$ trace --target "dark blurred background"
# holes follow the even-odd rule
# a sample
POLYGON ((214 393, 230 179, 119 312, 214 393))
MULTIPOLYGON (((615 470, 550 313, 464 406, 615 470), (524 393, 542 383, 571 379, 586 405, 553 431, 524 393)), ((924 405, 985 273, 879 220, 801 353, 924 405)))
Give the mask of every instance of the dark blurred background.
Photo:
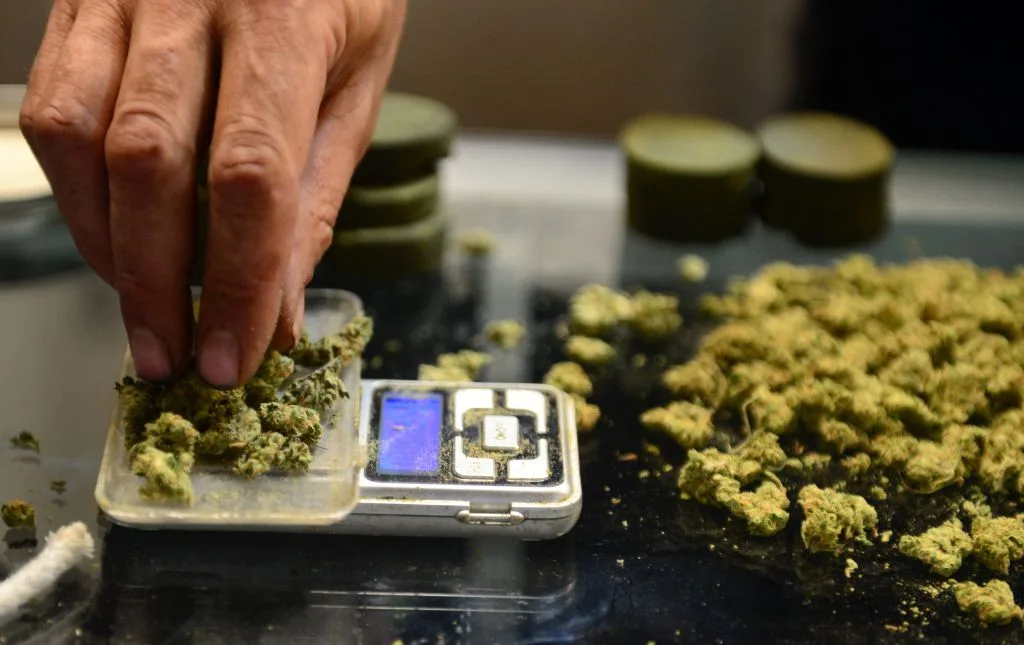
MULTIPOLYGON (((880 127, 901 147, 1024 153, 1024 40, 1014 3, 1002 1, 816 0, 540 0, 433 0, 411 2, 407 32, 393 78, 393 88, 428 94, 452 104, 467 127, 607 136, 614 134, 627 118, 644 111, 658 109, 711 114, 751 128, 768 113, 789 107, 822 108, 862 118, 880 127)), ((42 32, 49 0, 1 0, 0 5, 0 83, 23 83, 42 32)))

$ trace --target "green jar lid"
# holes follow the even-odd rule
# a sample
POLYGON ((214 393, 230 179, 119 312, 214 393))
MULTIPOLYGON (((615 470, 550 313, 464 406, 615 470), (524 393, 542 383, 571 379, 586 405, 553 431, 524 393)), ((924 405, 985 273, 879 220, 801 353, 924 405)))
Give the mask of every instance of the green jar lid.
POLYGON ((888 171, 894 160, 894 148, 887 138, 872 126, 840 115, 818 112, 797 112, 770 117, 760 127, 757 133, 767 161, 790 172, 832 179, 851 179, 880 174, 888 171))
POLYGON ((406 183, 434 173, 440 160, 449 154, 458 124, 456 115, 448 106, 434 99, 405 93, 390 92, 384 95, 368 150, 356 168, 353 180, 353 185, 373 185, 406 183))
POLYGON ((676 242, 715 242, 742 234, 750 220, 756 164, 759 156, 759 148, 754 137, 733 125, 707 117, 686 115, 650 114, 633 119, 618 137, 626 162, 627 221, 631 229, 651 238, 676 242))
POLYGON ((636 164, 652 170, 687 176, 719 176, 750 168, 757 160, 759 153, 757 142, 751 135, 728 123, 705 117, 684 115, 650 114, 635 119, 626 126, 620 136, 620 142, 627 159, 636 164))
POLYGON ((422 274, 439 270, 442 264, 449 220, 443 211, 438 211, 424 219, 408 225, 335 231, 333 243, 322 262, 330 265, 332 270, 345 272, 357 277, 397 279, 422 274))
POLYGON ((352 186, 346 195, 335 226, 336 230, 345 230, 394 226, 413 223, 428 217, 436 210, 439 197, 439 178, 435 173, 424 178, 403 184, 384 186, 352 186))
POLYGON ((799 241, 809 246, 835 247, 848 246, 869 242, 883 235, 889 224, 889 180, 895 157, 895 149, 886 137, 872 126, 840 115, 818 112, 797 112, 772 116, 759 127, 758 136, 763 152, 759 173, 763 189, 756 208, 757 214, 767 225, 787 230, 799 241))

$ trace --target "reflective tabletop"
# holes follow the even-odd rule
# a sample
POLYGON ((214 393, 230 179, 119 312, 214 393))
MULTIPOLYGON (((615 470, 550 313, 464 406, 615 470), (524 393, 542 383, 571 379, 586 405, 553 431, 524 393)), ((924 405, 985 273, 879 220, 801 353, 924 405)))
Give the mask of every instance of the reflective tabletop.
MULTIPOLYGON (((644 450, 636 416, 654 400, 655 366, 624 368, 598 382, 594 400, 605 413, 596 430, 580 437, 584 494, 583 515, 573 532, 551 542, 245 534, 142 532, 111 527, 99 518, 93 492, 125 341, 114 293, 80 267, 64 266, 52 275, 0 284, 0 363, 7 371, 0 394, 0 498, 22 497, 37 506, 39 537, 71 521, 84 521, 99 540, 97 554, 0 631, 0 643, 633 643, 724 643, 1013 642, 1020 628, 979 630, 947 601, 935 601, 926 620, 908 622, 898 586, 913 571, 866 571, 854 587, 835 574, 835 564, 803 556, 784 539, 769 548, 730 548, 732 536, 704 509, 679 501, 673 475, 644 450), (28 429, 40 439, 40 454, 9 450, 6 437, 28 429), (67 480, 66 493, 50 491, 54 479, 67 480)), ((528 327, 528 340, 490 365, 487 380, 536 382, 563 355, 557 329, 573 290, 589 282, 679 293, 685 318, 695 310, 697 296, 772 260, 824 263, 851 250, 806 250, 778 233, 757 230, 719 247, 660 244, 626 233, 622 224, 621 168, 609 143, 482 136, 465 136, 445 170, 444 198, 455 231, 485 227, 498 239, 492 256, 471 261, 452 249, 441 275, 380 287, 321 272, 316 284, 356 289, 377 322, 365 376, 410 378, 439 353, 475 346, 486 321, 514 317, 528 327), (698 252, 710 262, 711 274, 701 287, 680 285, 675 260, 684 252, 698 252)), ((1024 259, 1024 160, 906 153, 900 161, 893 186, 896 221, 884 240, 858 249, 890 262, 925 255, 967 257, 990 266, 1010 267, 1024 259)), ((35 553, 10 532, 0 550, 0 577, 35 553)), ((682 360, 690 347, 685 342, 666 351, 668 360, 682 360)))

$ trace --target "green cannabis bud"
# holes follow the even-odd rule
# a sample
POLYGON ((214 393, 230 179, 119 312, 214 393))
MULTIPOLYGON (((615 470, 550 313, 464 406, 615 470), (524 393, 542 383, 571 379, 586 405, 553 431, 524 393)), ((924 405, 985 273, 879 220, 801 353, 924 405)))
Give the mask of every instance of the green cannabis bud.
POLYGON ((328 363, 304 378, 293 381, 287 388, 281 397, 281 401, 290 404, 308 407, 319 411, 330 409, 339 399, 348 397, 348 392, 341 377, 332 364, 328 363))
POLYGON ((322 428, 319 415, 316 410, 301 406, 282 403, 266 403, 261 406, 259 412, 259 419, 265 432, 278 433, 286 437, 298 439, 310 447, 315 446, 320 440, 322 433, 322 428))
POLYGON ((203 456, 222 456, 225 452, 241 450, 262 431, 259 415, 255 410, 245 407, 231 414, 215 417, 200 436, 196 443, 196 454, 203 456))
POLYGON ((24 528, 31 529, 35 528, 35 523, 36 515, 34 507, 30 504, 20 499, 15 499, 3 504, 0 508, 0 518, 8 528, 24 528))
POLYGON ((305 470, 314 461, 309 446, 296 438, 291 438, 275 432, 263 433, 247 446, 244 454, 234 463, 234 472, 248 479, 254 478, 276 468, 285 472, 305 470))
POLYGON ((509 350, 514 349, 521 341, 525 335, 526 331, 522 323, 512 319, 503 319, 488 323, 484 331, 485 334, 489 340, 502 349, 509 350))
POLYGON ((667 294, 657 294, 642 289, 632 296, 632 315, 629 322, 635 332, 643 339, 651 341, 662 339, 676 332, 681 326, 683 321, 681 316, 678 312, 678 297, 667 294))
POLYGON ((543 379, 544 383, 570 394, 575 394, 585 398, 593 393, 593 384, 590 378, 579 364, 572 362, 559 362, 551 366, 543 379))
POLYGON ((268 353, 258 369, 256 373, 255 378, 275 387, 280 385, 295 372, 295 361, 290 357, 273 350, 268 353))
POLYGON ((299 364, 308 367, 321 367, 333 360, 340 358, 343 366, 349 364, 357 357, 362 355, 373 334, 373 326, 372 319, 361 314, 347 324, 340 334, 326 337, 316 342, 310 340, 308 334, 303 334, 293 349, 289 353, 289 357, 299 364))
POLYGON ((142 439, 145 433, 145 424, 155 416, 155 404, 154 395, 158 388, 137 378, 125 377, 121 383, 116 384, 115 388, 118 393, 122 411, 122 422, 125 435, 125 447, 129 448, 142 439))
POLYGON ((955 584, 951 590, 961 611, 974 613, 982 624, 1004 625, 1022 617, 1022 610, 1016 605, 1011 587, 1007 582, 1000 580, 991 580, 982 586, 972 582, 964 582, 955 584))
POLYGON ((191 422, 179 415, 171 412, 164 412, 154 421, 145 425, 145 439, 132 447, 129 454, 133 473, 146 479, 139 492, 143 499, 154 501, 179 501, 190 505, 194 500, 194 494, 189 476, 194 463, 194 450, 200 435, 191 422))

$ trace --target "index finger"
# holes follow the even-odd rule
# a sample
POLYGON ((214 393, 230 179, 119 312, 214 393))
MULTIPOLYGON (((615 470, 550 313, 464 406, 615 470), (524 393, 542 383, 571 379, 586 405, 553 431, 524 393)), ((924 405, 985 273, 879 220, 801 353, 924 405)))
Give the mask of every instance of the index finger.
POLYGON ((241 4, 242 16, 232 16, 222 39, 223 60, 209 167, 210 214, 196 357, 203 380, 217 387, 233 387, 253 376, 274 334, 282 301, 285 270, 293 246, 299 202, 299 179, 308 151, 324 90, 327 66, 322 49, 309 45, 310 32, 302 23, 311 18, 284 6, 261 2, 257 6, 241 4))

